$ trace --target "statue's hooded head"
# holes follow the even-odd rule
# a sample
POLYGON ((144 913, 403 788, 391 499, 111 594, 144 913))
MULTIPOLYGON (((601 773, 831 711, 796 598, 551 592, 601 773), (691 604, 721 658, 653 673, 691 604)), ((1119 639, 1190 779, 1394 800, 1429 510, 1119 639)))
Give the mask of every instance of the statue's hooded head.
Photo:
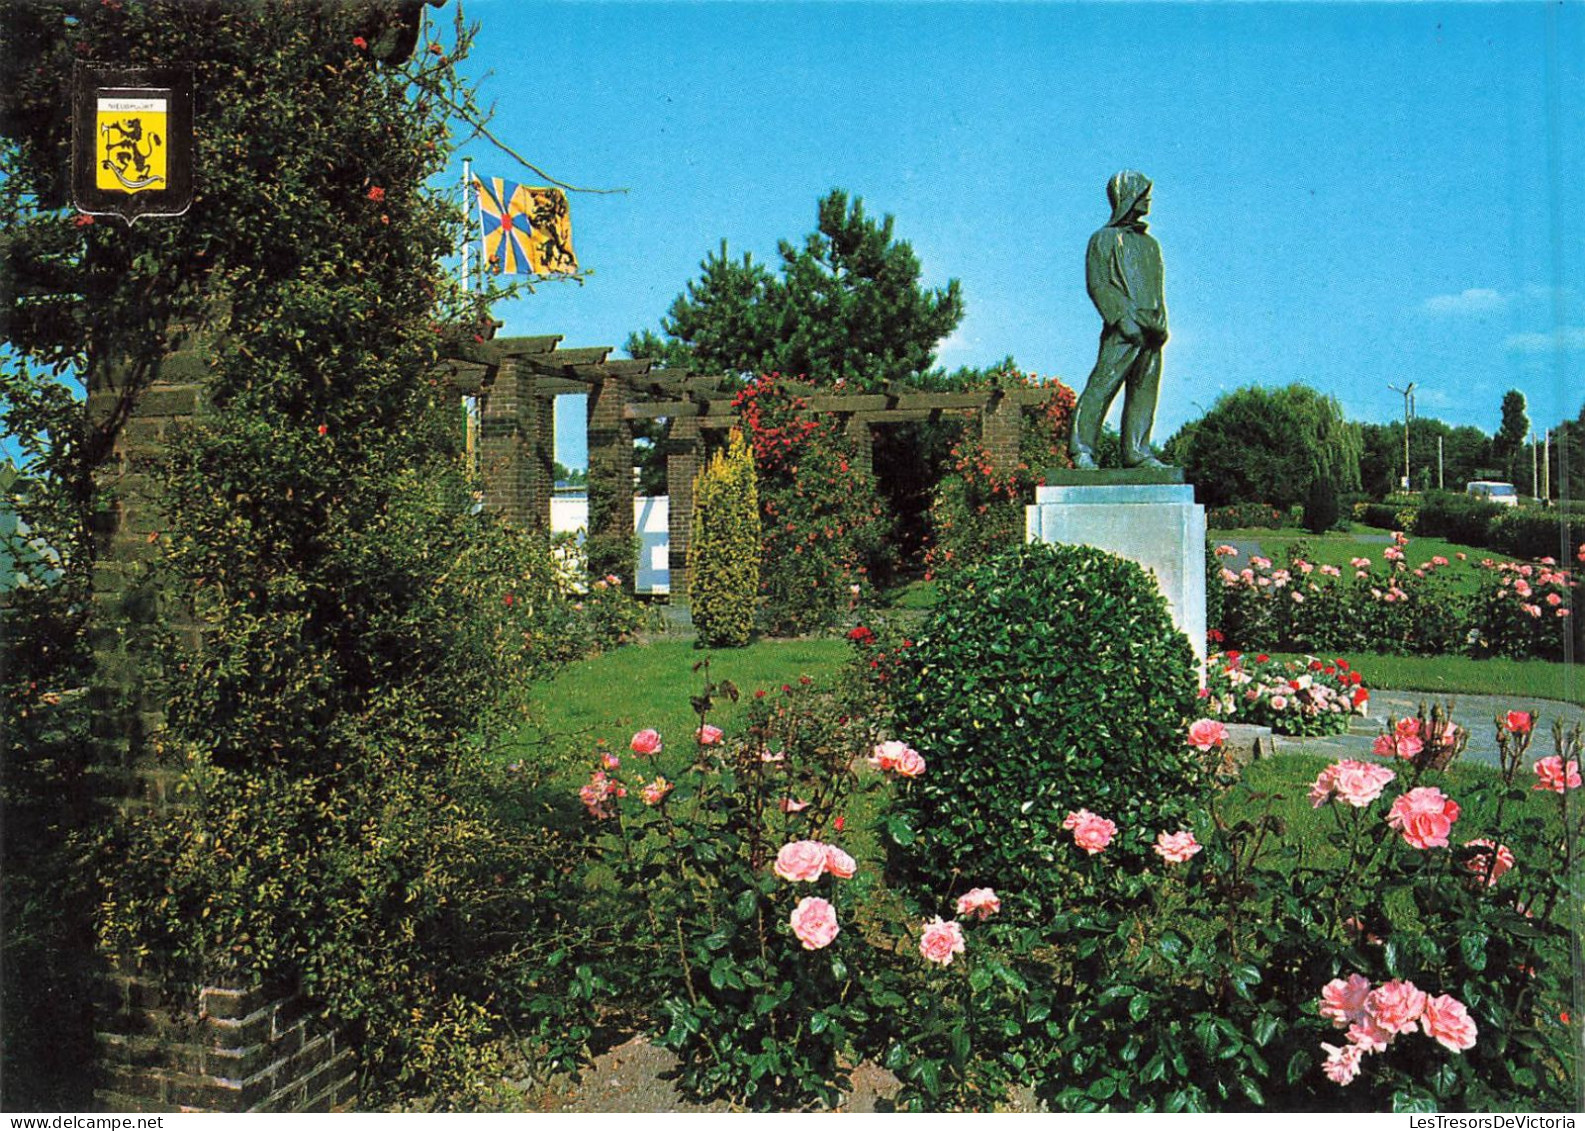
POLYGON ((1130 170, 1124 170, 1115 174, 1108 182, 1107 193, 1113 210, 1109 226, 1129 226, 1143 231, 1146 226, 1141 218, 1149 211, 1152 182, 1143 174, 1130 170))

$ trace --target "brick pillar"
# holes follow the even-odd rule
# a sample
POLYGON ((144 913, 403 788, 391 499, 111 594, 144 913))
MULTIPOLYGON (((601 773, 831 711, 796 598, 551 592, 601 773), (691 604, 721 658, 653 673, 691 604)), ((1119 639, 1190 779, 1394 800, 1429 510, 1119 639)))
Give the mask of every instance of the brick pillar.
POLYGON ((96 669, 91 695, 93 764, 101 793, 123 808, 164 808, 181 771, 159 765, 156 738, 163 727, 164 705, 153 692, 155 634, 162 619, 191 647, 199 647, 201 632, 188 610, 157 586, 148 568, 160 555, 165 523, 156 505, 154 475, 174 431, 203 410, 205 364, 196 350, 178 352, 164 359, 152 373, 135 375, 123 365, 98 372, 88 392, 89 427, 112 432, 110 455, 95 474, 95 488, 101 502, 95 516, 96 544, 90 634, 96 669))
POLYGON ((627 385, 616 377, 605 377, 593 383, 588 397, 587 420, 589 528, 589 559, 592 572, 616 572, 631 591, 636 565, 633 551, 634 455, 632 423, 624 415, 627 398, 627 385))
POLYGON ((851 442, 853 451, 852 462, 855 470, 866 476, 873 475, 874 449, 874 439, 872 430, 867 418, 861 413, 855 413, 847 418, 843 431, 844 436, 851 442))
POLYGON ((536 419, 532 511, 532 520, 535 526, 548 532, 551 527, 551 500, 554 494, 555 474, 555 400, 553 396, 539 396, 532 402, 536 419))
POLYGON ((997 391, 992 394, 981 414, 981 442, 988 452, 993 469, 1000 475, 1011 474, 1019 461, 1019 445, 1021 430, 1021 406, 997 391))
MULTIPOLYGON (((183 771, 162 761, 159 745, 165 706, 154 694, 154 635, 162 625, 193 649, 202 648, 203 627, 177 596, 162 590, 149 570, 169 529, 156 503, 154 472, 177 428, 205 412, 206 341, 192 341, 136 380, 125 367, 95 374, 87 403, 91 426, 112 432, 111 454, 96 476, 99 507, 91 634, 96 668, 89 691, 94 709, 91 743, 98 791, 113 814, 160 814, 183 802, 175 787, 183 771)), ((94 1028, 100 1056, 94 1098, 107 1111, 162 1111, 325 1110, 350 1103, 356 1094, 356 1067, 352 1052, 296 994, 270 994, 256 988, 209 987, 171 1001, 138 969, 112 968, 101 977, 94 1028)))
POLYGON ((694 480, 699 470, 702 451, 698 421, 693 416, 672 419, 666 441, 670 594, 670 604, 684 606, 689 604, 689 577, 688 554, 691 543, 694 480))
MULTIPOLYGON (((522 362, 510 359, 503 363, 496 379, 482 399, 480 418, 479 454, 486 507, 501 514, 509 524, 520 529, 535 529, 537 517, 538 476, 538 437, 540 417, 531 374, 522 362)), ((545 505, 544 527, 548 528, 548 500, 545 505)))

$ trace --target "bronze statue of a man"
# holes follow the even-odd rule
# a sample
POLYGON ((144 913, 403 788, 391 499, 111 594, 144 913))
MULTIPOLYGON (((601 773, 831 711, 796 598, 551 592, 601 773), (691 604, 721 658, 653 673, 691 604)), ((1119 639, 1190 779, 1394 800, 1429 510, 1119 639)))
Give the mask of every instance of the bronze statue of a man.
POLYGON ((1086 256, 1087 291, 1104 320, 1097 362, 1076 405, 1070 449, 1075 468, 1095 468, 1095 450, 1105 417, 1120 388, 1125 390, 1121 435, 1123 463, 1128 467, 1161 467, 1149 445, 1161 373, 1161 350, 1168 337, 1161 249, 1149 232, 1143 217, 1149 212, 1152 182, 1142 174, 1127 170, 1116 173, 1106 186, 1112 209, 1111 220, 1091 237, 1086 256))

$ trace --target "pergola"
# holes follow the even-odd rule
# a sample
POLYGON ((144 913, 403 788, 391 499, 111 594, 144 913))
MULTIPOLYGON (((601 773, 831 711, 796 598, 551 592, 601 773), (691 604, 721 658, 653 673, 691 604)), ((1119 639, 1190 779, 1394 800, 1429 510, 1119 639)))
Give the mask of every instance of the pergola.
MULTIPOLYGON (((548 530, 554 477, 554 397, 567 393, 587 394, 589 533, 629 540, 633 537, 633 425, 636 420, 663 419, 670 422, 661 448, 666 456, 672 603, 686 603, 694 479, 705 451, 705 433, 726 431, 740 422, 733 401, 743 384, 738 378, 654 367, 649 359, 608 359, 613 347, 562 348, 560 335, 493 339, 459 346, 448 363, 450 385, 461 395, 480 398, 478 452, 486 505, 517 525, 548 530)), ((877 391, 845 390, 791 383, 813 413, 836 417, 866 471, 873 467, 873 430, 876 426, 929 419, 948 412, 979 416, 982 442, 998 472, 1009 473, 1017 463, 1022 411, 1050 400, 1051 388, 1020 386, 963 392, 926 392, 894 384, 877 391)))

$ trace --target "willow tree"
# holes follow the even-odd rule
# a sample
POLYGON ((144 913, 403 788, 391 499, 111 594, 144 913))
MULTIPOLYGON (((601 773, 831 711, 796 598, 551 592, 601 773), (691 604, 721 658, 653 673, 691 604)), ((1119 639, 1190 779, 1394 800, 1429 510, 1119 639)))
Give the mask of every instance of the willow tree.
POLYGON ((1300 384, 1273 389, 1250 386, 1220 396, 1207 414, 1188 431, 1182 454, 1186 474, 1201 501, 1212 506, 1248 501, 1288 508, 1305 500, 1315 480, 1324 478, 1342 492, 1359 490, 1362 442, 1358 425, 1346 421, 1337 399, 1300 384))

